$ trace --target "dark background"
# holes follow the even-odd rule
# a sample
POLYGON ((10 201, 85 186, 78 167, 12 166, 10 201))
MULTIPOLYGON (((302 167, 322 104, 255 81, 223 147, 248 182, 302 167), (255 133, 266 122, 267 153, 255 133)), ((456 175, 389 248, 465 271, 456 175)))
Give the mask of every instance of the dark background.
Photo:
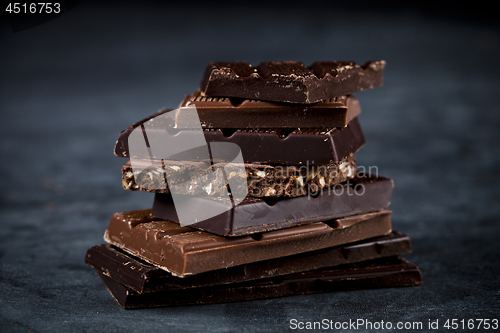
POLYGON ((500 211, 500 90, 500 30, 493 6, 481 1, 451 6, 421 2, 346 3, 324 2, 196 2, 172 6, 156 2, 100 2, 80 1, 66 13, 46 23, 14 33, 4 14, 0 38, 1 189, 0 196, 0 332, 23 332, 156 331, 270 332, 288 330, 290 318, 304 321, 364 319, 375 321, 419 321, 438 320, 441 328, 446 319, 500 318, 500 225, 498 220, 500 211), (126 160, 113 156, 113 147, 120 130, 164 107, 176 107, 184 96, 196 90, 207 62, 243 60, 256 64, 268 60, 298 60, 308 64, 316 60, 351 60, 361 63, 382 59, 387 60, 384 87, 355 94, 363 109, 360 119, 368 144, 357 154, 359 165, 377 166, 380 174, 394 179, 393 228, 411 236, 414 253, 406 257, 421 268, 425 284, 418 287, 327 293, 239 303, 125 311, 116 303, 83 259, 86 249, 103 241, 102 235, 113 212, 150 207, 153 199, 150 194, 122 190, 120 168, 126 160))

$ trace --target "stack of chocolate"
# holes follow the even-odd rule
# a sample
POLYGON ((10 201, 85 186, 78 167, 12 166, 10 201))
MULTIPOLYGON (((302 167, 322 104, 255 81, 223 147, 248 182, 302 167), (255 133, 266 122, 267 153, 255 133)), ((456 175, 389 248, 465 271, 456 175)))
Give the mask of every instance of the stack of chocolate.
POLYGON ((97 273, 118 303, 125 308, 201 304, 248 300, 341 290, 420 285, 422 281, 419 268, 400 256, 411 252, 410 240, 406 235, 392 230, 390 205, 393 188, 392 179, 361 172, 353 155, 366 143, 357 117, 361 112, 359 101, 351 94, 382 85, 385 61, 373 61, 360 66, 353 62, 315 62, 309 68, 299 62, 265 62, 256 67, 244 62, 208 64, 198 91, 184 98, 177 109, 160 111, 122 131, 115 146, 115 155, 129 158, 122 169, 123 188, 155 193, 152 208, 114 214, 104 236, 106 243, 92 247, 87 252, 85 260, 97 273))

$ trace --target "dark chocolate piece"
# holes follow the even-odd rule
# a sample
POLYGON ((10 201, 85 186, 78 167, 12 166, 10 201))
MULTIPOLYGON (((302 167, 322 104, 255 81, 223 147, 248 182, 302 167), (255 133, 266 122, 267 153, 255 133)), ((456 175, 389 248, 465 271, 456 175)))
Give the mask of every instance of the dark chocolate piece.
MULTIPOLYGON (((206 142, 226 142, 236 144, 240 148, 244 163, 258 163, 296 165, 324 165, 337 162, 355 153, 366 143, 358 118, 354 118, 346 127, 321 129, 314 128, 280 129, 203 129, 206 142)), ((141 159, 151 158, 160 160, 168 158, 165 156, 150 156, 148 151, 144 151, 144 156, 129 156, 128 139, 131 132, 145 122, 170 110, 162 110, 152 116, 134 124, 121 132, 115 146, 115 156, 130 157, 141 159)), ((173 134, 179 140, 191 142, 197 139, 199 132, 194 130, 183 130, 173 134)), ((156 123, 151 127, 147 129, 146 134, 154 135, 155 131, 160 132, 168 138, 169 133, 165 132, 165 127, 160 123, 156 123)), ((230 156, 220 156, 223 161, 231 161, 230 156)), ((192 158, 192 156, 179 156, 186 158, 192 158)))
MULTIPOLYGON (((364 174, 360 174, 344 183, 316 191, 317 196, 310 195, 292 198, 265 198, 247 197, 236 206, 226 197, 177 196, 178 200, 174 202, 170 194, 155 194, 152 210, 152 214, 157 217, 174 222, 191 225, 190 227, 223 236, 237 236, 279 229, 353 215, 377 211, 387 208, 390 204, 393 190, 393 181, 388 178, 364 174), (207 215, 201 214, 217 207, 221 207, 217 211, 225 212, 203 220, 195 223, 193 219, 207 215), (180 220, 179 212, 192 212, 193 220, 180 220)), ((281 190, 276 188, 276 192, 281 190)))
POLYGON ((167 272, 137 258, 109 244, 103 244, 97 245, 87 250, 85 261, 91 267, 101 271, 107 276, 139 293, 171 289, 180 289, 241 282, 274 277, 316 269, 369 260, 384 257, 407 254, 411 252, 411 243, 409 237, 399 232, 394 231, 386 236, 377 237, 345 245, 318 250, 300 254, 246 264, 238 266, 198 274, 182 278, 173 276, 167 272))
POLYGON ((225 173, 229 181, 236 176, 246 180, 235 184, 249 185, 246 189, 231 188, 232 193, 245 191, 243 196, 262 197, 295 197, 304 195, 351 179, 356 175, 357 169, 354 156, 350 156, 342 161, 324 166, 298 166, 254 164, 246 164, 244 169, 228 164, 219 163, 212 165, 206 162, 142 160, 135 160, 133 168, 130 160, 122 167, 122 184, 124 189, 132 191, 138 190, 156 193, 170 193, 169 185, 175 185, 176 190, 179 194, 203 196, 222 196, 226 188, 225 173), (235 171, 224 173, 215 171, 221 168, 235 171), (195 183, 189 180, 193 179, 199 180, 195 183), (210 191, 206 192, 209 185, 210 191), (168 167, 168 177, 166 171, 168 167))
POLYGON ((360 114, 361 110, 358 100, 353 95, 336 97, 314 104, 290 104, 253 100, 241 100, 224 97, 207 97, 198 92, 186 97, 180 105, 176 117, 176 128, 189 128, 191 124, 191 118, 184 119, 184 107, 195 105, 202 128, 324 128, 345 127, 354 118, 360 114))
POLYGON ((378 212, 359 215, 339 219, 253 235, 229 238, 181 226, 175 223, 158 219, 151 215, 151 209, 119 213, 114 214, 104 235, 104 240, 147 262, 167 271, 176 276, 182 277, 225 268, 312 251, 354 242, 361 240, 389 234, 391 232, 390 211, 386 210, 378 212))
POLYGON ((336 97, 350 94, 364 90, 382 86, 385 60, 368 62, 362 66, 350 61, 343 61, 316 62, 307 68, 303 63, 297 61, 281 62, 262 62, 255 68, 247 62, 213 62, 207 66, 199 88, 206 96, 231 97, 272 101, 309 104, 327 100, 336 97))
POLYGON ((171 290, 163 290, 140 294, 110 278, 100 271, 96 271, 115 300, 125 309, 203 304, 243 301, 334 291, 413 286, 422 285, 422 277, 419 268, 402 257, 387 257, 355 264, 351 264, 288 275, 277 278, 266 279, 234 284, 230 284, 206 287, 171 290))

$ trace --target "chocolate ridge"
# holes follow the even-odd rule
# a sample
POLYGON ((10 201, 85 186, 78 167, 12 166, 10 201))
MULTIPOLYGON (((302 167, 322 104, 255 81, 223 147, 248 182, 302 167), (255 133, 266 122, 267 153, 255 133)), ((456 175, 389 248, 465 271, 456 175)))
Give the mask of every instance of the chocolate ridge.
MULTIPOLYGON (((245 163, 256 163, 298 165, 325 165, 337 162, 355 153, 365 145, 365 139, 358 118, 354 117, 345 128, 299 128, 291 130, 262 128, 258 129, 236 129, 228 137, 222 129, 203 129, 206 142, 226 142, 233 143, 239 146, 245 163)), ((131 132, 145 122, 149 117, 130 126, 121 132, 115 146, 115 155, 122 157, 131 157, 128 150, 128 138, 131 132)), ((186 140, 192 140, 193 135, 197 136, 198 132, 191 130, 182 130, 172 136, 182 137, 186 140)), ((145 151, 143 156, 131 156, 135 158, 150 158, 149 152, 145 151)), ((153 156, 154 159, 162 159, 166 156, 153 156)), ((170 111, 169 110, 158 111, 157 115, 170 111)), ((154 127, 147 131, 155 131, 154 127)))
POLYGON ((183 129, 192 126, 190 113, 185 113, 188 107, 196 107, 197 112, 202 128, 302 128, 322 128, 345 127, 350 121, 361 113, 361 108, 358 100, 353 95, 335 97, 315 104, 294 104, 225 97, 203 96, 199 90, 191 95, 187 95, 176 110, 176 128, 183 129), (187 114, 188 118, 184 119, 187 114))
POLYGON ((411 243, 409 237, 397 231, 394 231, 388 235, 372 238, 344 245, 317 250, 299 254, 261 261, 202 273, 182 278, 174 277, 166 271, 139 259, 110 244, 102 244, 94 246, 88 249, 85 258, 85 263, 91 267, 100 270, 107 276, 115 280, 139 293, 170 289, 180 289, 241 282, 267 278, 275 278, 279 276, 322 268, 363 261, 383 257, 406 254, 411 252, 411 243))
POLYGON ((198 89, 207 96, 233 97, 281 102, 309 104, 327 100, 333 97, 347 95, 364 90, 382 86, 383 82, 383 72, 386 63, 383 59, 379 61, 368 61, 362 67, 351 61, 317 61, 307 68, 303 63, 296 61, 274 62, 262 62, 256 68, 246 62, 214 62, 208 63, 198 89))
POLYGON ((173 275, 182 277, 234 266, 312 251, 388 234, 392 231, 390 219, 391 212, 387 210, 350 217, 263 233, 258 237, 244 236, 228 238, 186 227, 182 227, 178 224, 153 217, 150 209, 136 211, 115 213, 111 219, 104 235, 105 241, 145 261, 169 272, 173 275))
POLYGON ((418 267, 400 256, 367 261, 363 263, 346 265, 340 267, 328 268, 286 276, 282 279, 268 279, 250 282, 188 289, 169 290, 138 294, 131 289, 108 277, 98 270, 96 272, 103 282, 115 300, 125 309, 202 304, 243 301, 334 291, 376 288, 417 286, 422 284, 422 276, 418 267))
POLYGON ((152 211, 154 216, 174 222, 180 223, 177 210, 195 208, 201 211, 220 204, 222 213, 218 215, 189 225, 194 228, 222 236, 231 237, 285 228, 300 225, 376 211, 387 208, 390 204, 394 185, 392 180, 384 177, 365 174, 359 174, 346 182, 324 189, 319 189, 316 195, 312 195, 289 198, 265 198, 247 197, 237 205, 232 205, 229 198, 176 195, 177 201, 175 206, 170 194, 155 193, 152 211))

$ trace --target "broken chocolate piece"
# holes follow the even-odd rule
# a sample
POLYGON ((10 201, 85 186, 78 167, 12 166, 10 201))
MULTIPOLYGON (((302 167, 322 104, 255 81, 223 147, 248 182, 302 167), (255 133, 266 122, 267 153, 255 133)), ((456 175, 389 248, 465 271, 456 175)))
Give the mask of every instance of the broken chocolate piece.
MULTIPOLYGON (((345 128, 327 128, 267 129, 204 129, 203 133, 207 143, 216 142, 224 142, 236 144, 240 148, 244 163, 286 164, 291 165, 325 165, 337 162, 355 153, 366 143, 357 116, 345 128)), ((163 110, 154 115, 130 126, 121 132, 115 146, 115 156, 130 157, 140 159, 165 159, 167 156, 150 156, 147 149, 142 156, 130 156, 128 142, 130 133, 146 121, 172 110, 163 110)), ((197 140, 199 132, 194 130, 182 130, 176 133, 171 133, 179 140, 189 142, 197 140)), ((154 126, 149 127, 146 133, 155 134, 154 132, 161 132, 168 139, 169 134, 161 123, 155 123, 154 126)), ((228 161, 232 159, 227 156, 222 156, 219 158, 228 161)))
POLYGON ((253 100, 241 100, 224 97, 206 97, 198 91, 185 98, 176 111, 176 128, 182 129, 191 127, 190 114, 185 120, 183 107, 196 107, 198 115, 202 128, 324 128, 345 127, 354 118, 360 114, 361 110, 358 100, 353 95, 336 97, 314 104, 290 104, 253 100))
POLYGON ((246 62, 212 62, 207 66, 199 88, 202 93, 207 96, 224 97, 231 97, 281 102, 310 104, 328 100, 332 98, 347 95, 364 90, 382 86, 383 82, 383 71, 386 63, 382 60, 368 62, 361 66, 351 61, 340 61, 316 62, 307 68, 303 63, 295 61, 281 62, 262 62, 256 68, 246 62))
POLYGON ((266 279, 233 284, 228 284, 215 286, 172 290, 161 290, 140 294, 114 280, 97 270, 96 272, 117 302, 125 309, 205 304, 253 300, 334 291, 379 288, 417 286, 422 284, 422 277, 419 268, 402 257, 389 257, 357 263, 293 274, 274 279, 266 279))
POLYGON ((127 253, 120 249, 109 244, 100 244, 88 249, 85 258, 85 263, 93 268, 101 271, 107 276, 139 293, 171 289, 181 289, 233 283, 269 278, 316 269, 369 260, 384 257, 407 254, 411 252, 411 243, 409 237, 399 232, 394 231, 390 234, 344 245, 279 258, 256 262, 198 274, 181 278, 173 276, 166 271, 161 269, 127 253))
POLYGON ((181 226, 175 223, 156 218, 151 215, 151 209, 135 211, 116 213, 112 217, 104 236, 105 241, 145 261, 169 272, 173 275, 181 277, 271 259, 322 249, 389 234, 391 232, 390 211, 386 210, 343 218, 249 236, 228 238, 190 228, 181 226))
MULTIPOLYGON (((156 217, 185 225, 222 236, 237 236, 262 232, 322 221, 381 210, 386 208, 390 205, 393 188, 393 181, 388 178, 365 174, 360 174, 344 183, 334 185, 325 189, 310 189, 311 195, 292 198, 267 198, 247 197, 238 204, 233 204, 229 197, 209 197, 178 195, 174 198, 169 194, 156 194, 151 213, 156 217), (220 211, 221 213, 209 218, 203 213, 210 211, 220 211)), ((282 190, 278 187, 272 191, 278 192, 282 190)), ((263 191, 257 188, 252 190, 263 191)))
MULTIPOLYGON (((305 165, 299 166, 255 164, 245 164, 245 172, 241 172, 241 168, 234 167, 230 164, 224 164, 220 163, 212 165, 206 162, 184 161, 135 160, 133 168, 130 160, 122 167, 122 184, 124 189, 132 191, 138 190, 156 193, 170 193, 169 184, 176 185, 176 190, 179 194, 194 195, 222 196, 226 188, 226 180, 223 173, 213 172, 224 167, 228 170, 234 170, 226 174, 228 181, 237 176, 246 180, 241 184, 248 184, 246 191, 250 197, 294 197, 306 195, 312 190, 316 191, 346 181, 355 177, 357 170, 354 156, 350 156, 342 161, 324 166, 305 165), (212 190, 207 193, 207 185, 212 190), (193 179, 200 180, 195 183, 191 181, 193 179), (165 170, 168 169, 168 177, 165 170)), ((231 188, 233 192, 241 193, 243 189, 231 188)))

